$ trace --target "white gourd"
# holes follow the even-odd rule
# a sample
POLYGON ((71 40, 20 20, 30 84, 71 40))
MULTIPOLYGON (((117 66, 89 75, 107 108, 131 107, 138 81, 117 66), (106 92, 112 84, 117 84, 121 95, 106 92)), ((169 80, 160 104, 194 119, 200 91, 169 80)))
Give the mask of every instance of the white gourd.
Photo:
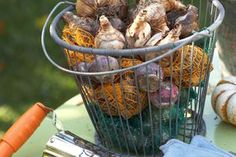
POLYGON ((227 77, 220 81, 215 88, 212 94, 211 100, 212 106, 217 115, 224 121, 231 124, 236 125, 236 77, 234 76, 229 76, 231 77, 227 77))

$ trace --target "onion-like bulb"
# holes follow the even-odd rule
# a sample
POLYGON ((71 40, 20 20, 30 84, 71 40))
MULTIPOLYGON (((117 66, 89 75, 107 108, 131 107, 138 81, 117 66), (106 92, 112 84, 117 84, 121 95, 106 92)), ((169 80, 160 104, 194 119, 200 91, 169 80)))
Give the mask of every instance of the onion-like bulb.
POLYGON ((147 11, 145 10, 141 10, 134 20, 130 27, 127 29, 126 34, 126 38, 128 45, 129 48, 139 47, 143 47, 147 41, 148 41, 151 36, 151 27, 147 21, 146 23, 146 19, 147 11))
POLYGON ((123 49, 125 46, 125 38, 122 33, 113 27, 107 17, 103 15, 99 19, 100 23, 100 27, 98 33, 95 38, 95 46, 96 48, 111 49, 123 49))
POLYGON ((83 17, 89 17, 96 18, 97 16, 99 17, 103 14, 105 14, 107 16, 112 16, 116 17, 116 16, 122 19, 126 18, 127 14, 128 8, 126 0, 77 0, 76 7, 77 15, 83 17))

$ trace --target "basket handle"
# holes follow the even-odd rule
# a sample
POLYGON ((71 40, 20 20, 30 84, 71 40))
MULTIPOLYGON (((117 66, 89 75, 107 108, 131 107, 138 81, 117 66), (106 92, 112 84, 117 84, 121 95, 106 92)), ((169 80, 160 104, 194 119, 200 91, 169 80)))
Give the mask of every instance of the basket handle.
POLYGON ((85 72, 73 71, 69 69, 63 67, 58 64, 51 58, 47 51, 47 49, 45 45, 45 39, 46 29, 52 16, 61 4, 69 4, 70 6, 66 8, 61 12, 57 15, 55 19, 53 19, 50 29, 50 34, 51 36, 57 44, 62 46, 70 50, 77 51, 81 51, 85 53, 92 54, 103 55, 107 55, 114 52, 115 53, 119 53, 118 57, 119 56, 125 56, 129 54, 130 54, 129 49, 116 50, 114 49, 109 50, 109 54, 107 49, 98 49, 79 47, 75 45, 71 45, 61 40, 55 31, 55 28, 62 13, 68 11, 72 10, 73 8, 74 3, 66 1, 60 2, 56 5, 50 13, 43 27, 41 37, 41 43, 44 54, 50 63, 57 68, 65 72, 72 74, 86 76, 97 76, 102 75, 113 74, 135 69, 141 66, 144 66, 153 62, 160 60, 160 59, 170 55, 175 51, 177 50, 186 44, 192 42, 190 41, 195 41, 202 38, 204 36, 209 37, 213 36, 211 32, 217 28, 222 22, 225 14, 224 9, 222 5, 219 1, 220 0, 212 0, 213 5, 217 7, 220 11, 220 13, 215 22, 217 23, 215 23, 200 32, 195 32, 193 35, 186 38, 173 43, 163 44, 163 45, 151 47, 147 49, 148 48, 140 48, 132 49, 131 52, 133 54, 153 52, 162 50, 166 49, 170 49, 166 53, 153 59, 137 65, 130 67, 112 71, 100 72, 85 72))
POLYGON ((23 114, 8 130, 3 136, 1 140, 0 141, 0 156, 3 157, 11 157, 13 154, 15 152, 21 147, 34 132, 35 131, 46 116, 52 109, 49 108, 40 103, 37 103, 34 105, 23 114))
POLYGON ((210 0, 208 1, 212 1, 211 12, 211 16, 213 13, 213 7, 214 5, 217 9, 217 13, 218 11, 219 13, 217 17, 215 15, 214 19, 214 23, 209 26, 200 32, 199 31, 200 36, 194 36, 192 35, 183 39, 180 39, 180 40, 173 43, 169 43, 156 46, 139 48, 125 49, 103 49, 86 47, 75 45, 70 44, 61 39, 58 34, 57 31, 57 27, 59 24, 59 22, 65 12, 74 10, 74 7, 70 6, 64 9, 56 15, 54 19, 51 21, 50 26, 50 34, 55 43, 62 47, 72 51, 76 51, 88 54, 105 55, 115 56, 117 57, 124 56, 128 57, 129 56, 136 55, 145 54, 153 52, 160 51, 168 49, 172 49, 175 46, 179 45, 186 41, 186 40, 190 42, 187 43, 191 43, 192 41, 196 41, 202 38, 202 34, 204 36, 208 36, 222 23, 225 13, 224 9, 222 5, 219 1, 220 0, 210 0))

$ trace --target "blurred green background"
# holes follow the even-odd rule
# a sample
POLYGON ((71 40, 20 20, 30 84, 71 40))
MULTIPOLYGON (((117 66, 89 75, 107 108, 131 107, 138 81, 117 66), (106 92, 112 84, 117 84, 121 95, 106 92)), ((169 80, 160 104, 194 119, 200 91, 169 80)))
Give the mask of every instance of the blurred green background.
MULTIPOLYGON (((0 0, 0 78, 0 137, 21 114, 34 103, 39 101, 50 107, 54 108, 54 109, 78 93, 78 91, 73 76, 66 73, 62 72, 51 65, 47 60, 43 53, 40 42, 41 30, 48 14, 53 7, 60 0, 43 0, 39 1, 25 0, 16 1, 18 0, 0 0)), ((67 66, 63 52, 51 39, 48 35, 47 38, 47 46, 49 49, 50 55, 52 55, 55 60, 65 67, 67 66)), ((202 8, 206 8, 205 1, 183 0, 187 5, 189 2, 200 3, 202 8)), ((205 14, 206 9, 200 9, 200 17, 205 14)), ((201 23, 203 23, 200 18, 201 23)))
MULTIPOLYGON (((61 104, 78 93, 73 76, 60 71, 54 67, 48 62, 43 53, 40 42, 41 30, 45 20, 51 9, 59 1, 53 0, 39 0, 41 1, 23 0, 18 1, 16 0, 0 0, 0 137, 15 120, 18 117, 28 108, 34 103, 39 101, 50 107, 55 109, 61 104)), ((53 52, 53 57, 59 62, 66 66, 65 59, 61 50, 59 51, 53 52)), ((50 44, 50 48, 55 45, 50 44)))

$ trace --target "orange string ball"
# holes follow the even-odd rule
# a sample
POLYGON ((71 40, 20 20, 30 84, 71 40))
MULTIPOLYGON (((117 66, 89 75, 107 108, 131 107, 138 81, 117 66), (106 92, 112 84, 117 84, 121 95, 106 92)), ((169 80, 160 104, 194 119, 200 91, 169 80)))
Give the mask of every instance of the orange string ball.
MULTIPOLYGON (((126 58, 122 58, 118 60, 119 64, 121 68, 126 68, 130 67, 143 63, 143 62, 137 59, 126 58)), ((134 78, 135 76, 135 74, 133 70, 126 70, 126 71, 116 74, 115 78, 115 82, 118 82, 122 80, 120 79, 125 80, 129 80, 134 78)))
POLYGON ((146 93, 139 91, 132 81, 128 80, 125 80, 121 83, 115 83, 114 85, 110 84, 105 84, 104 86, 100 86, 96 89, 95 90, 95 95, 96 93, 95 99, 98 103, 101 108, 101 110, 109 115, 116 116, 121 115, 123 118, 128 119, 135 115, 136 115, 142 111, 147 105, 146 93))
POLYGON ((125 58, 121 58, 120 60, 119 58, 119 63, 122 68, 126 68, 137 65, 143 63, 143 62, 137 59, 125 58))
POLYGON ((172 68, 170 67, 164 68, 164 76, 167 77, 171 77, 171 72, 172 70, 172 75, 174 82, 177 86, 180 86, 180 82, 182 87, 185 87, 198 86, 204 79, 208 69, 209 67, 209 71, 213 70, 212 64, 209 64, 210 60, 206 53, 199 47, 198 46, 186 45, 177 51, 174 56, 174 59, 172 68))
MULTIPOLYGON (((91 48, 94 47, 94 37, 88 32, 78 27, 70 27, 70 25, 66 25, 63 30, 62 33, 62 39, 66 42, 71 45, 76 45, 78 46, 91 48)), ((86 62, 90 63, 93 62, 94 58, 94 55, 77 52, 66 49, 64 49, 65 53, 66 54, 69 66, 73 66, 81 62, 86 62)))

